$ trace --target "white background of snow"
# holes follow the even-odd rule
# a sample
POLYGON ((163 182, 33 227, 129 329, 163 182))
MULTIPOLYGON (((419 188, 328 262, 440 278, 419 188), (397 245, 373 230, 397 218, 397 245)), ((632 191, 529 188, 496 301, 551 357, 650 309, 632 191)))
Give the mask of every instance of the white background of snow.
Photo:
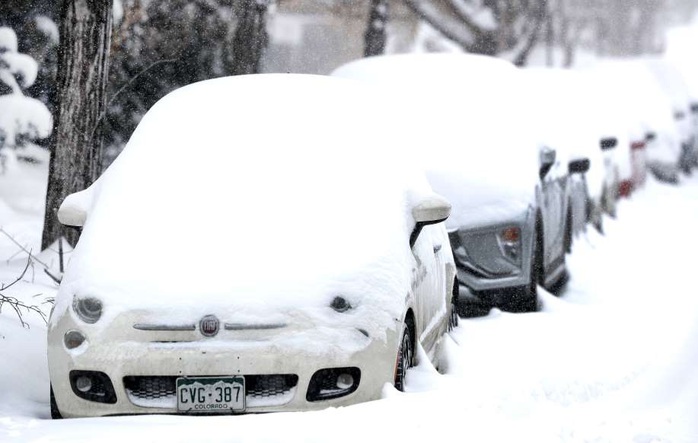
MULTIPOLYGON (((698 371, 698 298, 692 296, 694 263, 682 253, 698 246, 692 233, 698 220, 698 178, 691 178, 678 188, 649 182, 647 188, 620 203, 618 220, 604 219, 605 237, 590 230, 578 239, 568 260, 573 279, 560 299, 542 292, 543 311, 531 314, 506 314, 495 310, 485 318, 463 321, 447 340, 443 350, 442 375, 426 363, 409 372, 406 395, 386 387, 383 400, 350 407, 313 412, 203 418, 164 416, 60 420, 48 420, 48 384, 45 355, 45 327, 37 317, 27 316, 33 328, 23 330, 11 313, 0 313, 0 432, 0 440, 73 442, 88 441, 121 442, 129 440, 182 442, 196 440, 317 442, 374 440, 417 442, 457 439, 465 441, 492 442, 510 441, 635 443, 640 442, 693 443, 698 432, 698 371)), ((26 233, 29 246, 38 246, 37 215, 13 209, 12 197, 4 197, 3 224, 11 223, 16 234, 26 233)), ((29 301, 38 292, 44 297, 55 294, 55 286, 38 271, 33 283, 24 281, 11 294, 29 301)), ((0 264, 0 281, 7 282, 20 271, 25 261, 20 257, 0 264)), ((7 257, 14 249, 6 243, 0 243, 0 256, 7 257)), ((37 199, 42 198, 39 185, 34 187, 37 199)))

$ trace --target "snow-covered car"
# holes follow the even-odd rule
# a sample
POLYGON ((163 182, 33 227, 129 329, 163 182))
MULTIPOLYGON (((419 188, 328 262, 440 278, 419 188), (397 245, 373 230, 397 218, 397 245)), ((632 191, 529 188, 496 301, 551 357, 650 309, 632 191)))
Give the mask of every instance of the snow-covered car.
POLYGON ((432 191, 422 171, 410 164, 410 133, 392 124, 372 102, 374 95, 352 81, 321 76, 273 74, 222 78, 196 83, 170 93, 147 112, 119 157, 90 188, 67 197, 57 213, 62 224, 83 228, 58 292, 47 330, 52 417, 69 417, 159 413, 239 413, 320 409, 378 399, 387 383, 403 390, 407 368, 415 362, 418 346, 433 360, 444 332, 458 320, 453 310, 455 269, 444 221, 450 213, 450 203, 432 191))
POLYGON ((540 131, 542 143, 557 150, 560 163, 567 166, 567 181, 564 185, 568 201, 566 217, 565 250, 570 253, 574 237, 586 229, 587 222, 596 214, 595 224, 598 224, 598 215, 592 209, 600 205, 605 173, 602 153, 599 147, 602 132, 596 119, 595 103, 589 97, 589 79, 580 73, 566 69, 530 68, 521 70, 527 86, 527 90, 532 94, 531 103, 536 103, 537 124, 544 126, 540 131))
POLYGON ((564 238, 567 208, 566 188, 567 166, 557 159, 555 151, 542 145, 538 126, 532 124, 528 98, 520 81, 520 72, 513 64, 497 58, 467 54, 410 54, 364 58, 339 67, 330 75, 361 80, 369 84, 381 86, 387 115, 404 108, 412 109, 415 119, 409 122, 411 133, 425 138, 419 156, 434 190, 448 199, 454 207, 447 224, 457 267, 460 290, 461 313, 465 315, 479 314, 493 306, 519 311, 531 311, 537 309, 537 284, 553 290, 566 276, 564 238))
POLYGON ((691 107, 692 98, 690 90, 679 68, 665 58, 649 57, 640 60, 644 65, 648 67, 671 102, 673 111, 673 116, 679 131, 681 142, 681 153, 678 162, 679 169, 689 174, 694 164, 693 159, 695 155, 694 144, 696 139, 694 119, 691 107))
POLYGON ((612 60, 598 63, 591 68, 594 74, 601 79, 605 97, 603 109, 607 111, 613 108, 615 115, 614 120, 622 120, 627 132, 628 140, 618 139, 618 147, 615 151, 615 160, 619 174, 619 196, 627 196, 635 188, 642 184, 648 170, 661 180, 672 182, 678 181, 679 162, 682 152, 680 129, 674 117, 670 100, 662 89, 647 65, 636 60, 612 60))

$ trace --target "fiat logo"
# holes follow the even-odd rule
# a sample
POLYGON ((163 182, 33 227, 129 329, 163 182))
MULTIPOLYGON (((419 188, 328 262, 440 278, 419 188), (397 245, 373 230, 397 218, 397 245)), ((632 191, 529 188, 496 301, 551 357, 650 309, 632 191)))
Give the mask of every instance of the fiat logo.
POLYGON ((202 335, 209 337, 215 336, 219 330, 219 320, 213 315, 207 315, 201 319, 199 326, 202 335))

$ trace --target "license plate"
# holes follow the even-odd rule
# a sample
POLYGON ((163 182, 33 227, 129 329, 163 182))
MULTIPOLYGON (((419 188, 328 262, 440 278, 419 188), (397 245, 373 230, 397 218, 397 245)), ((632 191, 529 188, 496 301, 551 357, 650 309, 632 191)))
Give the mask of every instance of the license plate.
POLYGON ((245 379, 241 376, 233 376, 229 377, 181 377, 176 380, 177 408, 179 412, 200 413, 222 413, 243 412, 245 408, 245 379))

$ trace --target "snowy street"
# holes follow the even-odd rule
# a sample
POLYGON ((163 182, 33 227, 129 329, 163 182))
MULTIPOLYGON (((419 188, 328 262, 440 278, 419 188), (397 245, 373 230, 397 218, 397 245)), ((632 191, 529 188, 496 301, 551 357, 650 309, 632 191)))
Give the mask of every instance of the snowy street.
MULTIPOLYGON (((349 407, 316 412, 214 417, 160 416, 49 420, 46 328, 36 313, 23 315, 32 328, 22 328, 13 310, 4 305, 0 318, 0 441, 158 441, 177 442, 200 441, 392 441, 415 442, 449 440, 487 442, 527 441, 546 442, 642 442, 698 442, 698 299, 695 295, 695 259, 691 254, 698 244, 693 236, 698 225, 698 177, 693 176, 676 188, 650 180, 645 188, 620 203, 618 219, 604 219, 604 237, 588 226, 586 234, 575 239, 572 253, 567 258, 572 279, 559 298, 542 292, 542 311, 529 314, 510 314, 494 310, 485 318, 463 320, 443 343, 438 371, 423 358, 420 365, 408 372, 406 394, 386 385, 382 400, 349 407)), ((14 183, 9 176, 1 177, 0 212, 3 228, 29 249, 38 250, 41 221, 41 175, 37 173, 33 182, 14 183)), ((5 294, 35 305, 55 293, 56 288, 38 267, 5 294)), ((27 259, 4 235, 0 240, 0 282, 8 284, 19 275, 27 259)))

